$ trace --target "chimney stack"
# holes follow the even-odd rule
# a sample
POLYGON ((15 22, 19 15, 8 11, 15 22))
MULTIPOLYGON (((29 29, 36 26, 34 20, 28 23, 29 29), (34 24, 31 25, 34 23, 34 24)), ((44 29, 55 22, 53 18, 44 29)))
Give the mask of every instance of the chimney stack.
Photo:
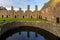
POLYGON ((14 10, 13 6, 11 6, 11 10, 14 10))
POLYGON ((28 5, 27 9, 30 10, 30 5, 28 5))
POLYGON ((21 8, 18 9, 21 10, 21 8))
POLYGON ((38 10, 38 6, 36 4, 35 6, 35 10, 38 10))

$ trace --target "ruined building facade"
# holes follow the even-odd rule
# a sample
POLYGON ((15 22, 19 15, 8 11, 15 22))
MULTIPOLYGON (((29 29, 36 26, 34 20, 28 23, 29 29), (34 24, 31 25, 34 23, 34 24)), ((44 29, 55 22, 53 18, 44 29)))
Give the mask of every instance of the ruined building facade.
POLYGON ((48 20, 54 23, 55 22, 56 23, 60 23, 60 1, 54 2, 57 0, 53 1, 52 0, 47 3, 45 3, 45 4, 40 13, 41 13, 42 19, 48 20))
POLYGON ((28 9, 24 12, 20 7, 18 11, 15 11, 13 6, 11 6, 11 10, 7 10, 3 7, 0 7, 0 18, 4 18, 2 17, 9 18, 39 18, 40 16, 37 5, 35 6, 35 10, 32 12, 30 9, 30 5, 28 5, 27 8, 28 9))
POLYGON ((53 0, 49 1, 47 4, 46 2, 44 6, 39 12, 38 10, 38 6, 36 4, 35 9, 33 12, 30 10, 30 5, 27 6, 27 10, 24 12, 20 7, 18 11, 15 11, 13 6, 11 6, 11 10, 7 10, 6 8, 2 7, 0 7, 0 18, 4 18, 2 17, 9 18, 35 18, 48 20, 52 22, 59 23, 60 23, 60 1, 57 1, 55 4, 55 1, 51 1, 53 0), (51 6, 51 4, 52 4, 52 5, 51 6))

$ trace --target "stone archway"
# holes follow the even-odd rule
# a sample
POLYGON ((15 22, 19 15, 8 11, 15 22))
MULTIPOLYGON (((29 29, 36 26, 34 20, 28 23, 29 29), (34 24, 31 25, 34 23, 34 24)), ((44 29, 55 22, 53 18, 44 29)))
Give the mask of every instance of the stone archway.
POLYGON ((38 27, 26 26, 19 26, 21 27, 16 27, 9 30, 8 30, 0 36, 0 39, 3 40, 4 40, 11 35, 17 32, 18 30, 18 32, 21 31, 31 31, 36 32, 45 37, 46 39, 47 40, 58 40, 55 35, 54 35, 51 33, 43 29, 37 28, 38 27))

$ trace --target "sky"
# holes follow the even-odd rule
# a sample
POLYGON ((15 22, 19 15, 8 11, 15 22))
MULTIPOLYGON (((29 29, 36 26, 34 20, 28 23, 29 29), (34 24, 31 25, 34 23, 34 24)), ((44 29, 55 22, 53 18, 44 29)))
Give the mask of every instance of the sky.
POLYGON ((14 9, 17 10, 20 8, 22 8, 22 10, 26 10, 27 9, 27 5, 30 5, 30 9, 33 10, 35 9, 35 5, 38 5, 38 10, 39 10, 43 7, 44 3, 48 2, 50 0, 0 0, 0 6, 4 6, 5 7, 9 10, 11 7, 12 6, 14 6, 14 9))

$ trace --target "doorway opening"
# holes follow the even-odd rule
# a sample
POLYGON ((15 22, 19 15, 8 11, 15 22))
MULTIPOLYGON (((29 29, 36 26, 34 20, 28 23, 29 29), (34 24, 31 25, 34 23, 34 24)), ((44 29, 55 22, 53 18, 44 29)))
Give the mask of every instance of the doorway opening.
POLYGON ((2 15, 2 19, 4 16, 5 15, 2 15))
POLYGON ((23 17, 24 19, 24 16, 23 17))
POLYGON ((8 18, 8 15, 5 17, 8 18))
POLYGON ((56 23, 59 23, 59 17, 56 18, 56 23))
POLYGON ((16 14, 15 17, 16 19, 16 14))
POLYGON ((31 17, 32 19, 32 16, 31 17))

